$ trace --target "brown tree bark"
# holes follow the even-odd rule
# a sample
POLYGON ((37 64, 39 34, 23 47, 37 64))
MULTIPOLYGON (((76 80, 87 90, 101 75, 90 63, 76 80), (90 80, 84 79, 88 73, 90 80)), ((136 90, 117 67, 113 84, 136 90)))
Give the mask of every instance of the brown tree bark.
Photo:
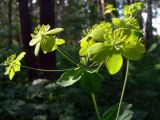
POLYGON ((12 0, 9 0, 8 3, 8 24, 9 32, 8 30, 9 34, 9 38, 7 46, 8 48, 12 43, 12 0))
MULTIPOLYGON (((55 12, 54 10, 55 0, 40 0, 40 23, 42 26, 42 24, 46 25, 48 24, 52 27, 50 28, 55 28, 55 12)), ((41 50, 40 52, 39 59, 39 64, 40 68, 47 69, 56 69, 56 56, 55 52, 47 53, 48 54, 43 54, 41 50)), ((53 77, 53 73, 44 73, 42 77, 47 78, 49 79, 53 77)))
POLYGON ((105 8, 105 0, 95 0, 95 2, 93 3, 95 3, 97 7, 97 11, 104 20, 105 18, 105 14, 104 16, 105 8))
MULTIPOLYGON (((33 53, 34 47, 30 47, 29 44, 29 43, 31 39, 31 35, 30 37, 31 31, 31 24, 29 14, 28 4, 28 0, 18 0, 19 8, 20 21, 21 27, 21 34, 23 46, 24 51, 26 52, 25 61, 27 65, 28 66, 32 67, 36 67, 36 57, 34 55, 34 51, 33 53)), ((36 77, 35 71, 30 70, 28 71, 29 79, 32 79, 36 77)))
POLYGON ((147 44, 151 39, 152 41, 153 36, 152 23, 152 0, 147 0, 147 8, 148 6, 147 11, 147 17, 146 28, 145 33, 146 31, 145 38, 147 40, 147 44))

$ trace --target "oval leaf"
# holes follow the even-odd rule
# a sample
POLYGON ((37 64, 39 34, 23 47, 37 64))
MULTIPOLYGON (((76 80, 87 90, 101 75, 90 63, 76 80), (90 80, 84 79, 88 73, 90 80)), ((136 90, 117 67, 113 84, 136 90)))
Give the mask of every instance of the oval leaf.
POLYGON ((50 34, 54 35, 59 33, 63 31, 65 29, 61 28, 57 28, 50 30, 47 32, 46 31, 46 35, 49 34, 50 34))
POLYGON ((91 46, 88 50, 88 55, 90 60, 94 62, 99 63, 104 62, 110 54, 111 49, 109 45, 105 45, 104 43, 95 43, 95 44, 91 46))
POLYGON ((55 43, 56 41, 56 45, 61 45, 65 43, 65 40, 64 39, 60 39, 56 38, 55 43))
POLYGON ((24 56, 26 53, 25 52, 21 52, 18 56, 16 60, 16 61, 20 61, 24 56))
POLYGON ((40 42, 41 38, 41 36, 39 36, 36 38, 31 40, 29 43, 30 46, 33 46, 39 42, 40 42))
POLYGON ((83 70, 81 68, 77 68, 79 69, 70 70, 66 72, 63 73, 56 83, 59 85, 64 87, 69 86, 73 84, 79 80, 80 80, 81 76, 82 78, 83 70))
POLYGON ((38 55, 40 48, 40 43, 37 43, 35 47, 34 53, 36 57, 38 55))
POLYGON ((47 52, 51 52, 53 47, 54 47, 55 43, 55 39, 57 39, 53 36, 43 36, 40 44, 41 44, 41 47, 43 51, 47 52))
POLYGON ((103 38, 105 31, 106 30, 97 29, 93 31, 91 37, 92 35, 92 38, 96 41, 104 41, 104 36, 103 38))
POLYGON ((108 58, 108 61, 107 59, 105 64, 110 74, 112 74, 112 75, 117 73, 121 68, 123 64, 123 59, 121 55, 119 54, 114 54, 108 58))
POLYGON ((137 60, 141 58, 142 58, 142 57, 146 50, 145 51, 145 47, 142 43, 136 42, 138 43, 133 42, 133 44, 131 41, 131 43, 125 46, 122 50, 122 55, 126 57, 127 59, 132 60, 137 60))

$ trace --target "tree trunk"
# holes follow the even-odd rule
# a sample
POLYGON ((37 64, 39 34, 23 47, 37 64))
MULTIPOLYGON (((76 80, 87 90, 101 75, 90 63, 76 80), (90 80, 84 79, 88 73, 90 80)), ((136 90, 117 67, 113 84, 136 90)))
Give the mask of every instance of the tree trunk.
POLYGON ((94 3, 95 3, 97 7, 97 11, 104 20, 105 18, 105 14, 104 16, 105 8, 105 1, 103 0, 95 0, 94 3))
POLYGON ((152 41, 153 36, 152 25, 152 0, 147 0, 147 8, 148 6, 147 11, 147 20, 146 25, 146 29, 145 33, 146 31, 145 38, 147 40, 147 44, 151 39, 152 41))
POLYGON ((12 43, 12 0, 9 0, 8 3, 8 24, 9 32, 8 30, 9 34, 9 38, 7 46, 8 48, 12 43))
MULTIPOLYGON (((27 66, 34 67, 36 67, 36 58, 35 58, 33 50, 34 50, 34 47, 30 47, 29 44, 29 43, 31 39, 31 35, 30 37, 31 31, 31 25, 29 16, 28 1, 29 0, 18 0, 19 6, 20 23, 21 25, 21 32, 22 38, 23 48, 26 53, 25 59, 27 66)), ((29 79, 32 79, 36 77, 35 72, 35 71, 30 70, 28 71, 29 79)))
MULTIPOLYGON (((40 0, 40 23, 42 26, 42 24, 46 25, 48 24, 52 27, 50 28, 55 28, 55 14, 54 7, 55 3, 54 2, 56 1, 52 0, 40 0)), ((47 53, 48 54, 43 54, 41 50, 39 56, 39 66, 44 69, 56 69, 56 56, 55 52, 47 53)), ((44 73, 42 77, 47 78, 48 78, 48 79, 53 77, 53 73, 44 73)))

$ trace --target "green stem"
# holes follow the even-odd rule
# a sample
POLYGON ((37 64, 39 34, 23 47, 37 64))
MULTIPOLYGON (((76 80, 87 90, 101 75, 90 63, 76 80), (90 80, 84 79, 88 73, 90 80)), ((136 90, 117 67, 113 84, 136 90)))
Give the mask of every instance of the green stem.
POLYGON ((63 55, 66 59, 72 63, 77 66, 80 66, 78 64, 68 57, 69 56, 65 54, 67 53, 63 52, 60 48, 57 48, 58 52, 63 55))
POLYGON ((125 78, 122 91, 120 100, 118 108, 118 113, 117 111, 116 119, 114 120, 118 120, 121 109, 121 107, 123 99, 126 86, 128 76, 129 64, 129 60, 127 60, 127 66, 126 71, 125 78))
POLYGON ((61 72, 69 70, 72 70, 70 69, 58 69, 60 70, 56 69, 58 70, 53 70, 43 69, 35 68, 23 65, 15 64, 15 63, 13 64, 18 65, 24 68, 26 68, 32 70, 40 71, 47 72, 61 72))
POLYGON ((58 70, 57 68, 57 70, 53 70, 43 69, 35 68, 22 65, 21 66, 21 67, 33 70, 47 72, 61 72, 66 71, 71 69, 62 69, 58 70))
POLYGON ((99 120, 101 120, 101 118, 97 104, 96 99, 94 93, 91 94, 94 105, 95 109, 98 119, 99 120))

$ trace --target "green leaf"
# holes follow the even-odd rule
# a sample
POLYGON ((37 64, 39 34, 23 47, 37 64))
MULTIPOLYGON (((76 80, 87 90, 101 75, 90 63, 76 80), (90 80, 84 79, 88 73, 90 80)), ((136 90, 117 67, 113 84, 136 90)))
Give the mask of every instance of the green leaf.
POLYGON ((96 72, 92 73, 87 71, 86 70, 83 74, 82 78, 80 80, 80 84, 83 90, 88 93, 90 94, 91 93, 95 93, 100 89, 102 80, 104 79, 101 75, 96 72))
MULTIPOLYGON (((133 111, 131 111, 131 109, 132 105, 130 104, 122 103, 120 114, 119 118, 117 119, 120 120, 131 120, 133 115, 133 111)), ((103 120, 115 120, 116 118, 117 113, 118 109, 118 105, 120 104, 117 104, 113 106, 103 114, 102 119, 103 120)))
POLYGON ((55 43, 55 39, 57 39, 53 36, 45 35, 46 36, 42 36, 42 39, 40 45, 41 43, 41 47, 43 51, 47 52, 51 52, 53 47, 54 47, 55 43))
POLYGON ((57 45, 59 45, 64 44, 64 40, 62 39, 56 38, 56 36, 52 36, 59 33, 64 30, 62 29, 64 28, 57 28, 50 30, 49 31, 50 27, 49 25, 38 25, 35 29, 33 34, 31 34, 32 39, 29 43, 30 46, 34 46, 34 45, 36 46, 34 52, 36 56, 38 55, 40 48, 41 47, 43 51, 43 53, 51 52, 55 50, 56 47, 57 49, 57 45))
POLYGON ((101 29, 97 29, 93 31, 91 35, 94 40, 97 41, 104 41, 104 37, 103 37, 105 32, 106 31, 101 29))
POLYGON ((136 15, 141 13, 143 9, 144 6, 142 2, 136 2, 136 3, 129 5, 125 5, 124 8, 124 15, 127 16, 136 16, 136 15))
POLYGON ((33 46, 41 41, 41 36, 39 36, 36 38, 31 40, 29 43, 30 46, 33 46))
POLYGON ((35 56, 39 56, 38 55, 40 48, 40 43, 37 43, 35 47, 35 48, 34 52, 35 56))
POLYGON ((80 68, 75 68, 77 69, 70 70, 66 72, 63 73, 56 83, 59 85, 64 87, 69 86, 73 84, 79 80, 80 80, 81 76, 82 78, 83 70, 80 68))
POLYGON ((14 64, 13 68, 15 72, 21 71, 20 70, 21 63, 18 61, 17 60, 14 64))
POLYGON ((15 74, 15 72, 13 68, 11 68, 10 71, 9 75, 9 79, 12 80, 15 74))
POLYGON ((92 39, 88 41, 88 39, 87 41, 88 37, 86 37, 80 41, 80 44, 81 48, 79 52, 80 56, 85 56, 89 53, 87 53, 89 47, 93 45, 93 44, 96 42, 92 39))
POLYGON ((18 56, 16 60, 17 61, 19 61, 24 57, 26 53, 25 52, 21 52, 18 56))
POLYGON ((112 23, 116 26, 122 26, 122 23, 120 19, 118 18, 112 18, 112 23))
POLYGON ((61 45, 65 43, 65 40, 64 39, 60 39, 56 38, 55 43, 57 45, 61 45))
POLYGON ((5 75, 9 75, 10 80, 12 80, 15 74, 15 72, 16 72, 20 71, 20 67, 21 65, 20 61, 24 56, 26 53, 25 52, 21 52, 16 59, 16 54, 9 56, 5 62, 4 63, 5 68, 6 72, 5 70, 5 75))
POLYGON ((123 115, 122 113, 118 119, 119 120, 131 120, 134 113, 132 113, 134 112, 129 109, 133 106, 130 104, 129 105, 123 106, 122 107, 123 111, 123 115))
POLYGON ((90 60, 94 62, 99 63, 104 62, 110 54, 111 50, 111 46, 110 45, 106 45, 103 43, 95 43, 95 44, 91 46, 88 50, 88 55, 90 60))
POLYGON ((123 19, 116 18, 112 18, 112 23, 118 28, 124 28, 122 29, 126 28, 129 32, 130 31, 134 30, 140 32, 141 33, 142 32, 139 26, 138 20, 135 18, 131 16, 123 19))
POLYGON ((138 42, 131 41, 133 42, 128 43, 125 47, 123 47, 122 51, 122 55, 128 59, 131 60, 137 60, 143 57, 143 53, 144 54, 146 50, 145 51, 145 46, 141 43, 137 41, 138 42))
POLYGON ((117 9, 115 8, 114 8, 112 4, 108 4, 105 9, 106 9, 105 14, 107 14, 111 13, 117 9))
POLYGON ((48 35, 49 34, 54 35, 59 33, 63 31, 65 29, 61 28, 57 28, 50 30, 44 34, 48 35))
POLYGON ((112 74, 112 75, 117 73, 121 68, 123 64, 123 59, 121 55, 119 54, 114 54, 108 58, 105 63, 106 66, 110 74, 112 74))

